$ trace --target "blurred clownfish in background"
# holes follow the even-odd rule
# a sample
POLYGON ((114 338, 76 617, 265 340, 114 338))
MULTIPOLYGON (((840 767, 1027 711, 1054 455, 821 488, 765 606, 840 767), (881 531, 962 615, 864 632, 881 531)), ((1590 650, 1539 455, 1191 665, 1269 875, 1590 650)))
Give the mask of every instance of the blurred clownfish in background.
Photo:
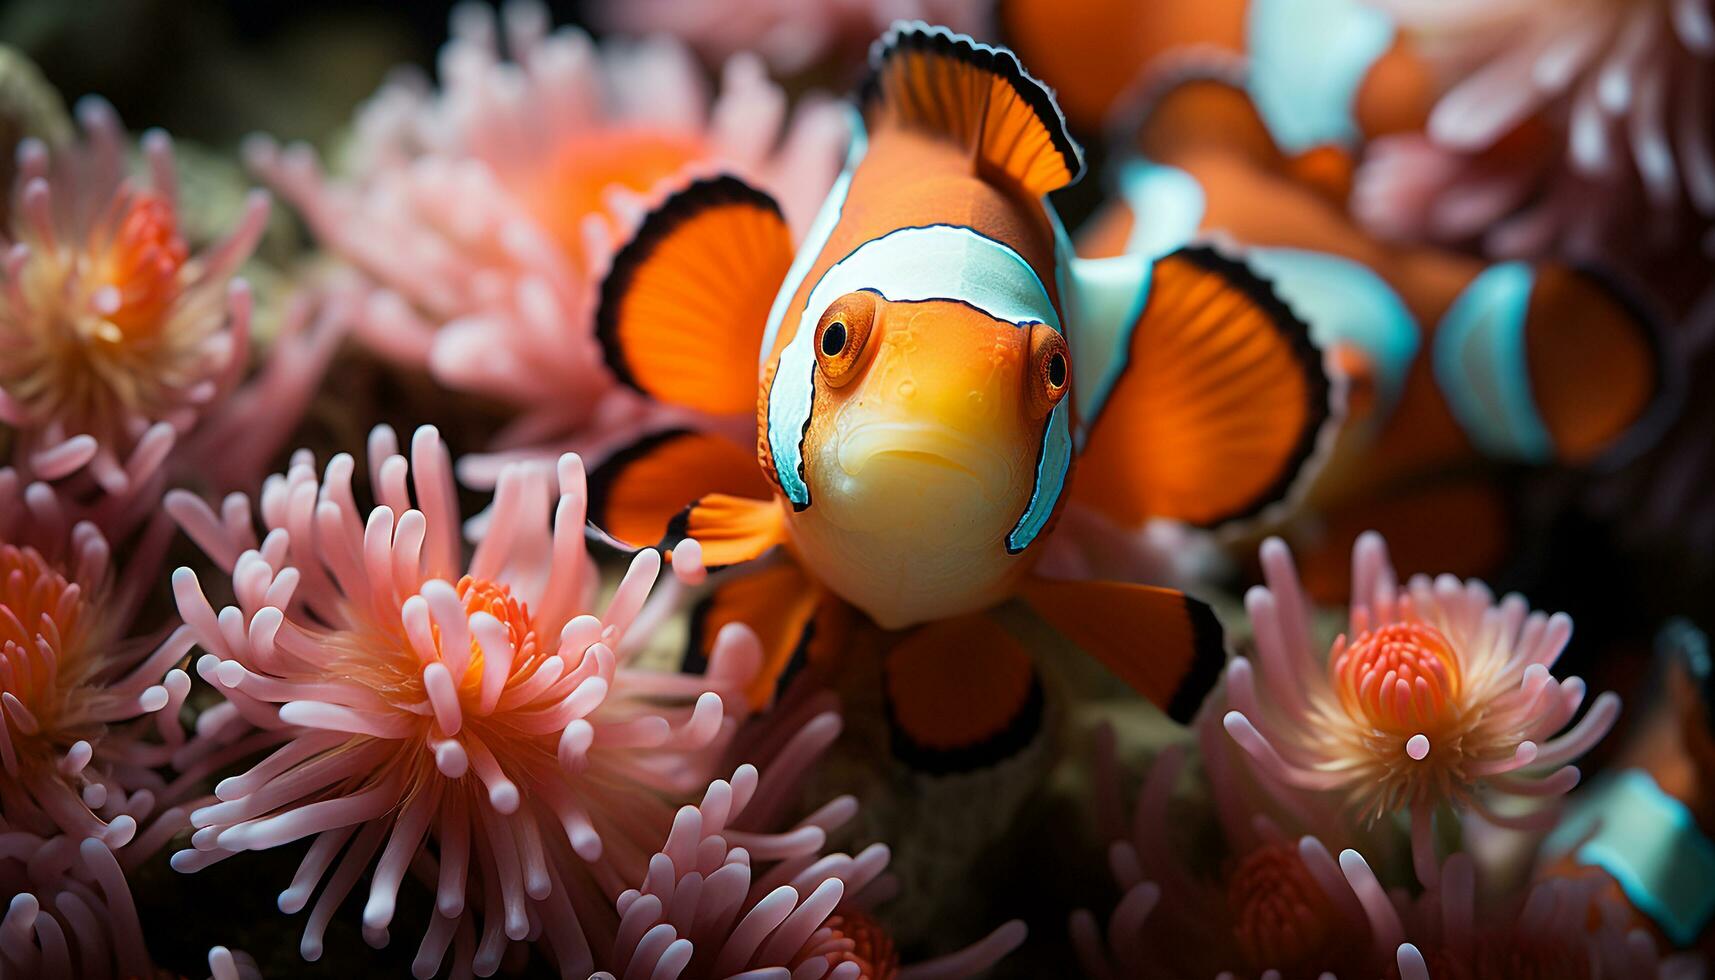
MULTIPOLYGON (((1382 243, 1359 227, 1343 205, 1350 158, 1331 142, 1294 155, 1241 76, 1183 76, 1154 92, 1136 139, 1136 156, 1118 164, 1118 194, 1082 229, 1078 251, 1088 257, 1162 254, 1202 241, 1237 246, 1311 328, 1347 395, 1342 430, 1330 455, 1281 530, 1306 553, 1305 583, 1320 599, 1343 600, 1348 586, 1346 556, 1359 533, 1373 529, 1385 534, 1403 567, 1475 576, 1493 573, 1509 551, 1515 518, 1496 466, 1575 467, 1624 457, 1647 443, 1672 401, 1661 396, 1671 372, 1661 356, 1660 318, 1614 278, 1554 261, 1489 263, 1449 248, 1382 243)), ((1335 112, 1278 112, 1281 118, 1335 117, 1335 112)), ((1330 136, 1343 127, 1324 122, 1330 136)))
POLYGON ((591 478, 590 523, 620 545, 668 550, 692 537, 710 569, 778 557, 721 582, 694 618, 692 646, 706 645, 725 622, 745 621, 763 636, 769 663, 751 697, 765 704, 783 675, 827 652, 851 607, 888 633, 884 683, 896 735, 927 754, 963 758, 1041 697, 1029 653, 985 612, 1013 597, 1181 722, 1193 715, 1225 660, 1219 626, 1207 606, 1176 591, 1128 583, 1051 581, 1031 572, 1063 509, 1084 507, 1127 529, 1159 517, 1209 527, 1258 516, 1301 481, 1330 415, 1329 383, 1306 326, 1247 265, 1204 246, 1097 261, 1079 260, 1045 195, 1079 178, 1083 160, 1050 93, 1007 51, 923 23, 899 23, 875 44, 846 168, 797 249, 772 200, 729 176, 694 182, 654 210, 615 260, 603 287, 597 325, 615 375, 657 401, 703 415, 705 427, 657 434, 612 456, 591 478))
POLYGON ((1214 65, 1244 61, 1242 84, 1253 96, 1287 156, 1312 152, 1323 145, 1347 146, 1365 139, 1422 127, 1435 105, 1437 79, 1418 51, 1380 4, 1357 0, 1206 0, 1156 3, 1149 16, 1139 16, 1134 0, 1006 0, 999 9, 1000 30, 1055 90, 1072 123, 1082 131, 1098 132, 1131 111, 1157 87, 1214 65), (1092 55, 1091 43, 1100 43, 1101 56, 1092 55))

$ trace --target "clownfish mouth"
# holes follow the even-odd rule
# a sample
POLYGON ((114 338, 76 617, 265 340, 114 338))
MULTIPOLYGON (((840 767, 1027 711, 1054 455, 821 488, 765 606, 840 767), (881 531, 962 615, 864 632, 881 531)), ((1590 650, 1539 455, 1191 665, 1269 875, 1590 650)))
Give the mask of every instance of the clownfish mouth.
POLYGON ((1010 466, 1002 454, 977 440, 944 426, 929 423, 876 421, 863 423, 845 432, 838 442, 838 464, 844 475, 860 481, 866 469, 879 462, 922 470, 926 479, 937 472, 964 477, 975 483, 984 497, 993 499, 1003 496, 1011 486, 1013 474, 1010 466))

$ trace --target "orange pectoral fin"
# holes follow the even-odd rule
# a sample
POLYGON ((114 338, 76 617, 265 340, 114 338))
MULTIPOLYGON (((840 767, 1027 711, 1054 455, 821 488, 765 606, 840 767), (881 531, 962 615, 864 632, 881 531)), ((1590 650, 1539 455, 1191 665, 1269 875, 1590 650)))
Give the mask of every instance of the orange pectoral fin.
POLYGON ((1330 411, 1328 378, 1307 327, 1248 266, 1203 246, 1182 248, 1154 264, 1143 311, 1131 329, 1111 389, 1089 420, 1072 499, 1094 508, 1123 526, 1137 526, 1156 516, 1208 527, 1254 515, 1287 495, 1307 467, 1330 411))
POLYGON ((1042 195, 1075 181, 1083 171, 1082 151, 1071 137, 1050 90, 1026 72, 1011 51, 981 43, 945 28, 899 22, 871 49, 872 74, 865 86, 863 102, 872 127, 899 125, 947 138, 971 149, 976 160, 990 172, 1003 174, 1033 195, 1042 195))
POLYGON ((1034 611, 1062 634, 1167 713, 1175 722, 1189 723, 1216 682, 1226 662, 1222 628, 1209 606, 1176 590, 1113 582, 1068 582, 1034 578, 1027 581, 1021 595, 1034 611))
POLYGON ((713 493, 702 496, 668 523, 666 539, 671 547, 687 538, 695 539, 702 547, 704 564, 712 571, 757 558, 785 539, 784 514, 778 501, 772 498, 760 500, 720 493, 713 493))
MULTIPOLYGON (((762 511, 773 506, 771 491, 751 454, 725 438, 707 433, 676 430, 651 435, 613 455, 590 475, 588 521, 624 548, 660 547, 669 548, 685 536, 709 537, 722 559, 743 553, 741 543, 764 531, 762 511), (696 506, 707 500, 707 506, 699 517, 696 506)), ((715 559, 705 544, 705 560, 712 564, 730 564, 715 559)))
POLYGON ((610 367, 621 380, 659 401, 717 415, 749 414, 756 405, 761 340, 774 296, 792 261, 793 247, 786 223, 773 199, 732 177, 722 176, 693 183, 648 215, 632 240, 616 255, 601 290, 595 328, 610 367))
POLYGON ((1031 658, 1018 641, 984 613, 924 624, 907 635, 888 652, 885 662, 886 701, 895 757, 917 771, 939 774, 966 772, 991 766, 1014 755, 1034 740, 1042 727, 1044 695, 1031 658))
POLYGON ((821 663, 835 652, 843 637, 839 619, 828 607, 834 603, 793 562, 785 561, 749 574, 739 575, 722 583, 692 611, 685 670, 704 670, 720 630, 730 623, 743 623, 758 635, 764 654, 763 665, 745 695, 757 711, 766 707, 806 665, 821 663))

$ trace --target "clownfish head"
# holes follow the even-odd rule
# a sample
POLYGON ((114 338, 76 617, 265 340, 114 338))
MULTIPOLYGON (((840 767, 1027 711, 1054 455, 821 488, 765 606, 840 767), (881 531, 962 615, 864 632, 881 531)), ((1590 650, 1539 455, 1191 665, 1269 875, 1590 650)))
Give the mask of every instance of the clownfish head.
MULTIPOLYGON (((1018 558, 1039 535, 1056 507, 1070 456, 1064 428, 1072 377, 1070 350, 1040 284, 1031 273, 1025 288, 1008 287, 1007 293, 1041 292, 1040 300, 1025 307, 982 297, 888 299, 882 289, 864 287, 812 299, 802 340, 813 363, 798 368, 810 408, 794 441, 791 426, 769 425, 773 473, 794 508, 788 524, 797 551, 825 583, 889 628, 981 608, 1003 598, 1024 568, 1018 558)), ((777 371, 771 398, 789 397, 777 371)), ((780 373, 795 369, 789 356, 782 358, 780 373)))

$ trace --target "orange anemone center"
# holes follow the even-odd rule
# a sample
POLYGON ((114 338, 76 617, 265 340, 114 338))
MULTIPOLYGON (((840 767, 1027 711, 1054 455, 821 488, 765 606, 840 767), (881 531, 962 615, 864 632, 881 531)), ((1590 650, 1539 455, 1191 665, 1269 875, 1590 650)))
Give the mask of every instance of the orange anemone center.
POLYGON ((151 336, 158 332, 165 311, 179 293, 179 273, 189 257, 187 245, 179 235, 172 206, 159 194, 144 191, 132 197, 102 266, 101 282, 118 293, 118 307, 106 317, 128 339, 151 336))
POLYGON ((1447 719, 1462 682, 1459 661, 1445 636, 1429 625, 1414 622, 1390 624, 1361 634, 1350 645, 1336 651, 1331 668, 1334 685, 1347 712, 1364 718, 1379 731, 1405 736, 1437 730, 1447 719))
MULTIPOLYGON (((467 613, 486 612, 504 624, 514 649, 513 658, 513 670, 534 659, 537 651, 537 639, 527 604, 512 596, 509 586, 482 579, 477 579, 467 575, 460 579, 456 587, 457 593, 464 602, 467 613)), ((468 686, 480 685, 482 658, 481 646, 473 636, 471 642, 472 652, 471 669, 464 678, 468 686)))
POLYGON ((1228 879, 1228 898, 1235 922, 1235 936, 1248 964, 1257 969, 1291 969, 1321 961, 1329 940, 1334 910, 1293 847, 1284 844, 1265 845, 1246 856, 1228 879))
POLYGON ((899 958, 893 938, 875 919, 865 913, 857 911, 848 911, 829 917, 827 926, 840 938, 852 942, 852 948, 833 957, 830 967, 851 961, 860 967, 859 980, 895 980, 899 970, 899 958))
POLYGON ((33 549, 0 544, 0 690, 14 695, 34 714, 36 722, 44 727, 51 725, 56 684, 74 682, 77 678, 61 677, 63 656, 81 640, 83 624, 87 617, 86 601, 79 585, 68 580, 33 549))

